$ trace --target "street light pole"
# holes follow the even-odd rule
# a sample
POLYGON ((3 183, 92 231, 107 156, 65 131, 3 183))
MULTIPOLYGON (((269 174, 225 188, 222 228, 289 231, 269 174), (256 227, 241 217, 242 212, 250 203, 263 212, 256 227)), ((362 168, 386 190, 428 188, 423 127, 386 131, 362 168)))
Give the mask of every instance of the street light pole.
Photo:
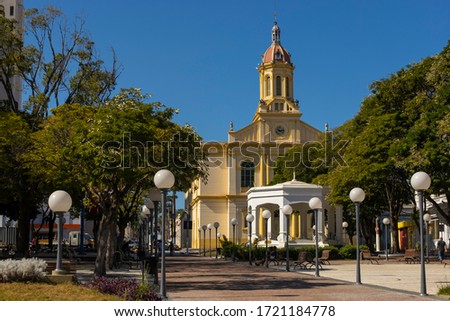
POLYGON ((216 234, 215 240, 216 246, 215 244, 216 249, 215 253, 217 254, 215 256, 217 260, 218 256, 218 235, 217 237, 218 233, 218 229, 220 225, 218 222, 214 222, 213 226, 215 227, 215 236, 216 234))
POLYGON ((425 223, 425 227, 426 245, 426 259, 429 263, 429 227, 429 223, 431 220, 431 215, 427 213, 423 215, 423 219, 425 223))
POLYGON ((207 225, 204 225, 201 227, 203 231, 203 256, 206 256, 206 233, 207 225))
POLYGON ((310 208, 314 210, 315 220, 315 275, 316 277, 320 277, 319 271, 318 252, 318 229, 319 231, 318 225, 319 227, 318 220, 318 210, 322 208, 322 203, 321 199, 317 197, 314 197, 310 199, 309 204, 310 208))
POLYGON ((162 169, 155 174, 154 179, 155 186, 161 190, 162 202, 162 238, 161 261, 161 282, 160 293, 163 298, 166 298, 166 282, 165 259, 165 241, 166 219, 166 205, 167 191, 172 188, 175 182, 175 178, 172 172, 166 169, 162 169))
POLYGON ((154 208, 154 202, 147 198, 145 200, 145 207, 148 211, 148 214, 147 212, 145 213, 148 219, 148 230, 149 228, 147 239, 148 239, 149 247, 149 253, 151 257, 153 254, 153 228, 154 208))
POLYGON ((268 253, 268 221, 271 216, 271 212, 268 210, 264 210, 262 214, 262 216, 265 220, 265 251, 265 267, 268 268, 268 258, 269 260, 268 253))
POLYGON ((343 241, 345 241, 345 237, 347 233, 347 230, 346 230, 348 226, 348 222, 344 221, 342 224, 342 229, 343 227, 344 231, 343 241))
POLYGON ((57 190, 51 194, 48 200, 48 205, 51 210, 57 215, 58 219, 58 241, 57 256, 56 267, 52 274, 58 275, 59 274, 64 274, 65 272, 62 268, 62 249, 63 227, 63 216, 65 212, 69 211, 72 205, 72 200, 70 195, 65 191, 61 190, 57 190))
POLYGON ((285 215, 286 219, 286 240, 285 244, 286 252, 286 271, 288 272, 290 271, 289 262, 289 230, 290 226, 289 221, 290 215, 291 215, 293 211, 292 207, 288 204, 287 204, 283 206, 281 210, 284 215, 285 215))
POLYGON ((210 222, 207 226, 207 227, 209 231, 209 256, 212 257, 212 252, 211 254, 212 250, 211 239, 211 233, 212 225, 210 222))
POLYGON ((198 255, 201 256, 201 240, 202 226, 199 226, 198 229, 199 234, 198 249, 199 247, 198 255))
POLYGON ((141 264, 142 272, 142 284, 144 283, 145 279, 145 261, 146 253, 145 249, 148 242, 148 233, 145 233, 145 228, 146 224, 148 227, 148 223, 147 220, 150 220, 150 209, 145 205, 143 205, 141 215, 141 229, 140 227, 141 233, 140 241, 139 243, 141 247, 142 245, 142 260, 141 264), (147 239, 145 242, 145 238, 147 239))
POLYGON ((419 211, 420 215, 419 219, 420 247, 421 271, 421 279, 420 296, 427 296, 426 283, 425 265, 424 256, 423 228, 423 211, 424 213, 423 205, 423 201, 424 191, 430 187, 431 183, 431 178, 427 173, 423 172, 416 172, 411 178, 411 186, 417 191, 418 195, 419 211))
POLYGON ((246 221, 248 222, 249 236, 249 264, 252 265, 252 223, 254 220, 254 216, 253 216, 250 211, 249 213, 246 217, 246 221))
POLYGON ((356 223, 356 283, 357 285, 361 284, 360 264, 360 260, 359 237, 359 221, 360 203, 364 200, 365 196, 364 192, 361 188, 357 187, 351 190, 349 196, 351 200, 355 205, 356 223))
POLYGON ((382 221, 385 227, 385 249, 386 261, 388 261, 388 256, 389 252, 388 247, 388 226, 390 223, 390 219, 386 217, 382 221))
POLYGON ((232 254, 232 259, 233 263, 235 261, 236 241, 236 230, 237 220, 238 219, 234 218, 232 220, 231 218, 232 230, 232 241, 233 245, 232 254))

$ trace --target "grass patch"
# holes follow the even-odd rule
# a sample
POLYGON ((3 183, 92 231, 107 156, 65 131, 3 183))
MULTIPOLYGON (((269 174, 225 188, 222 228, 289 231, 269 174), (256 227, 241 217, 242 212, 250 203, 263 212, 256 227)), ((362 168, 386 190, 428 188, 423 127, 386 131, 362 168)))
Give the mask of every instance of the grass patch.
POLYGON ((67 282, 65 283, 52 284, 40 283, 24 283, 17 282, 13 283, 0 283, 0 301, 122 301, 124 299, 114 295, 107 294, 103 294, 94 289, 67 282))
POLYGON ((450 295, 450 284, 446 284, 445 286, 440 286, 439 288, 438 295, 450 295))

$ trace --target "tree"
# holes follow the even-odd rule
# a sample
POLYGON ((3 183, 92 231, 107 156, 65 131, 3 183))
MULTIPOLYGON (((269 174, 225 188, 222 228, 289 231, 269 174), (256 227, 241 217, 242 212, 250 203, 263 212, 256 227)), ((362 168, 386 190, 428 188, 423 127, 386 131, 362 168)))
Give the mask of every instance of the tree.
MULTIPOLYGON (((345 150, 344 157, 349 166, 348 168, 334 168, 327 177, 333 187, 332 198, 339 202, 347 194, 351 185, 363 187, 368 195, 365 205, 374 206, 381 201, 382 206, 378 206, 378 213, 386 209, 390 214, 393 228, 394 251, 398 250, 397 222, 404 205, 414 201, 413 192, 408 179, 417 170, 427 171, 431 176, 433 181, 431 192, 445 195, 449 189, 450 178, 448 173, 449 157, 448 149, 438 131, 437 123, 448 115, 449 109, 448 99, 449 85, 449 45, 438 55, 425 59, 419 63, 408 66, 387 78, 376 82, 371 86, 372 94, 363 101, 360 112, 340 129, 351 142, 345 150), (345 185, 345 189, 338 188, 345 185)), ((431 196, 426 196, 442 213, 442 209, 431 196)), ((442 126, 446 121, 440 121, 442 126)))
POLYGON ((176 111, 161 104, 147 102, 148 96, 141 94, 138 89, 124 90, 103 106, 95 107, 82 107, 78 105, 63 105, 53 110, 53 115, 48 118, 43 129, 33 135, 35 142, 33 154, 35 172, 50 181, 54 180, 63 185, 80 186, 84 189, 91 204, 95 206, 102 215, 99 227, 95 271, 96 275, 104 275, 112 265, 113 254, 117 246, 117 226, 121 211, 129 205, 130 194, 138 195, 143 191, 151 187, 153 176, 159 168, 169 168, 177 178, 177 189, 186 188, 191 180, 199 176, 206 177, 205 155, 201 153, 200 139, 190 126, 179 126, 171 121, 176 111))
MULTIPOLYGON (((15 114, 21 118, 20 124, 28 124, 31 132, 38 131, 41 125, 48 115, 50 106, 57 106, 63 103, 74 103, 97 106, 102 104, 107 100, 114 89, 120 70, 113 52, 112 67, 108 69, 102 60, 96 57, 94 44, 84 30, 84 23, 81 18, 71 26, 61 12, 51 7, 42 10, 32 9, 26 10, 24 28, 30 43, 25 46, 22 39, 22 31, 16 28, 15 22, 0 16, 0 83, 8 94, 8 100, 3 103, 0 109, 15 114), (11 80, 15 76, 20 76, 24 83, 25 93, 29 95, 25 101, 24 108, 17 103, 17 97, 13 97, 11 80)), ((0 205, 3 214, 14 220, 19 220, 19 228, 28 229, 29 219, 35 216, 40 204, 45 203, 44 195, 54 188, 43 181, 39 181, 40 177, 31 175, 30 169, 32 165, 26 164, 27 160, 12 153, 16 150, 4 147, 1 151, 0 159, 10 159, 15 168, 8 166, 0 168, 0 176, 11 179, 3 186, 4 196, 1 200, 0 205)), ((4 146, 22 146, 26 143, 31 144, 27 135, 10 135, 6 130, 5 135, 9 140, 4 146)), ((21 230, 18 248, 19 252, 24 253, 28 250, 28 231, 21 230)), ((6 121, 8 117, 14 117, 11 115, 1 118, 6 121)))
POLYGON ((0 85, 6 94, 6 100, 0 101, 0 110, 16 112, 19 112, 21 107, 18 102, 19 97, 14 96, 14 87, 15 85, 13 79, 19 74, 18 61, 20 61, 19 57, 23 43, 20 31, 16 26, 16 22, 7 18, 0 14, 0 30, 3 30, 0 34, 0 85))
POLYGON ((411 108, 407 111, 410 120, 408 133, 402 141, 403 145, 399 141, 399 162, 408 169, 411 174, 419 170, 427 172, 431 176, 432 184, 426 196, 427 200, 432 203, 440 218, 450 225, 450 209, 447 205, 450 199, 450 174, 448 170, 450 163, 449 141, 450 125, 450 42, 442 52, 422 62, 419 66, 423 69, 420 80, 422 85, 421 89, 411 101, 411 108), (443 197, 444 203, 437 203, 432 194, 443 197))
MULTIPOLYGON (((415 171, 422 170, 428 172, 432 178, 432 187, 426 197, 433 204, 443 219, 450 223, 450 209, 437 203, 430 194, 443 195, 448 201, 450 186, 450 176, 448 169, 450 162, 449 144, 450 130, 449 104, 450 90, 449 82, 450 76, 450 44, 439 54, 425 59, 419 63, 410 65, 384 79, 375 82, 370 86, 372 94, 364 100, 357 115, 336 130, 335 141, 348 142, 342 150, 344 162, 335 166, 322 174, 313 167, 312 171, 308 166, 296 167, 294 171, 301 173, 308 180, 333 187, 329 200, 335 204, 343 204, 345 210, 351 210, 348 200, 349 191, 354 187, 359 186, 365 190, 366 196, 362 210, 362 224, 361 229, 367 241, 371 242, 375 217, 386 211, 390 213, 393 235, 393 251, 399 250, 397 222, 405 204, 414 203, 414 195, 408 179, 415 171)), ((277 164, 290 164, 294 150, 277 164)), ((278 175, 289 170, 283 165, 277 171, 278 175)), ((319 153, 318 159, 324 159, 319 153)))
POLYGON ((27 249, 29 240, 28 233, 30 219, 34 218, 37 212, 37 205, 42 198, 42 191, 38 187, 38 182, 32 178, 27 170, 23 166, 23 157, 28 153, 31 146, 31 141, 30 137, 31 131, 28 125, 21 116, 15 114, 10 112, 0 112, 0 169, 1 173, 0 178, 0 214, 8 216, 12 220, 18 220, 19 236, 18 250, 27 249))
POLYGON ((95 57, 94 43, 88 38, 84 30, 84 22, 80 17, 74 25, 70 27, 63 13, 50 6, 40 11, 36 9, 30 9, 25 12, 25 20, 26 32, 34 42, 24 47, 20 59, 16 64, 19 68, 19 72, 30 92, 30 96, 25 105, 31 114, 33 121, 33 129, 47 116, 51 101, 56 106, 63 104, 78 103, 88 105, 95 105, 103 103, 110 95, 114 89, 120 71, 113 54, 113 65, 111 69, 106 69, 102 60, 95 57))

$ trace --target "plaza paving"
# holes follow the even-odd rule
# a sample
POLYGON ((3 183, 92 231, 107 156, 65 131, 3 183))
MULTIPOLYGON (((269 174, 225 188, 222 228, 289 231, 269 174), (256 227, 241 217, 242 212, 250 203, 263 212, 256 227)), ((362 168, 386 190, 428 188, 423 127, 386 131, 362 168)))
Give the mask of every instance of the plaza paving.
MULTIPOLYGON (((325 265, 318 278, 314 276, 314 270, 297 270, 286 273, 284 265, 268 267, 251 265, 246 262, 232 262, 227 260, 191 255, 166 256, 166 279, 168 300, 177 301, 299 301, 412 301, 435 300, 448 300, 448 297, 436 296, 439 287, 450 283, 450 266, 445 267, 437 262, 426 264, 427 296, 420 296, 420 264, 407 264, 403 262, 389 262, 381 261, 379 265, 361 262, 361 277, 362 285, 355 285, 355 261, 331 261, 331 265, 325 265)), ((137 269, 120 269, 107 274, 114 276, 141 278, 141 272, 137 269)), ((84 270, 77 271, 80 277, 92 275, 92 271, 84 270)))
POLYGON ((361 273, 362 285, 355 285, 355 261, 335 261, 320 270, 320 277, 314 277, 314 270, 297 270, 293 272, 285 272, 285 266, 270 266, 268 269, 262 266, 251 266, 246 262, 234 262, 201 257, 180 257, 167 258, 167 292, 170 300, 266 300, 274 301, 279 300, 314 300, 340 301, 344 300, 368 301, 389 300, 393 301, 414 300, 435 300, 448 299, 436 296, 440 284, 450 284, 450 268, 437 263, 427 264, 426 269, 428 292, 429 296, 420 296, 420 264, 407 264, 403 262, 391 263, 382 262, 378 265, 361 264, 361 273))

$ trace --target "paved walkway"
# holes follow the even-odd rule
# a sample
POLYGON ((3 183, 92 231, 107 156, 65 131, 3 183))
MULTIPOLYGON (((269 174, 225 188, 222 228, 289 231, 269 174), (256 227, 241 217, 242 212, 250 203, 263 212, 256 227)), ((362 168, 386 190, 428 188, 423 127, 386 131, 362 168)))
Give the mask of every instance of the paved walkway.
MULTIPOLYGON (((331 261, 332 265, 325 265, 318 278, 314 276, 314 270, 298 270, 289 272, 285 272, 285 266, 276 266, 270 265, 268 269, 262 266, 249 265, 248 262, 233 262, 226 260, 192 255, 188 256, 166 256, 166 284, 168 299, 175 301, 297 301, 413 301, 445 300, 449 299, 436 295, 440 286, 450 284, 450 266, 446 267, 437 263, 426 264, 427 296, 420 296, 420 264, 407 264, 403 262, 382 262, 378 264, 361 264, 361 277, 362 285, 355 285, 355 261, 331 261)), ((111 276, 141 278, 142 274, 139 269, 121 269, 107 273, 111 276)), ((92 270, 87 269, 76 271, 81 278, 92 277, 92 270)))
POLYGON ((378 265, 361 264, 361 273, 362 285, 355 285, 355 261, 338 261, 326 266, 320 272, 320 277, 314 277, 314 269, 291 272, 285 272, 285 266, 272 266, 268 269, 262 266, 251 266, 246 262, 234 262, 194 256, 186 257, 167 257, 167 291, 169 300, 226 300, 230 301, 263 300, 274 301, 278 300, 347 301, 380 301, 387 300, 392 301, 415 300, 441 300, 445 298, 435 296, 440 284, 450 284, 450 267, 445 268, 437 263, 427 264, 427 273, 428 296, 420 296, 420 264, 413 265, 404 263, 382 263, 378 265))

